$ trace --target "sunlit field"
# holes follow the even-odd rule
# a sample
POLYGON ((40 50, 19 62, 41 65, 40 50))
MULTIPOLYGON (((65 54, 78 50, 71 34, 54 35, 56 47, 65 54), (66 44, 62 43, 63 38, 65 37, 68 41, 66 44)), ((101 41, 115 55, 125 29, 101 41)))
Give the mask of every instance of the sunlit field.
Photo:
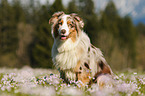
POLYGON ((94 84, 90 87, 86 86, 85 88, 80 88, 80 86, 81 82, 70 81, 70 84, 67 84, 63 83, 63 80, 59 78, 59 74, 56 70, 46 69, 33 69, 29 67, 25 67, 21 69, 16 69, 0 68, 0 96, 145 96, 145 76, 143 73, 139 73, 132 71, 125 72, 121 73, 115 73, 117 76, 116 80, 114 80, 114 84, 109 84, 100 89, 99 88, 97 84, 94 84))

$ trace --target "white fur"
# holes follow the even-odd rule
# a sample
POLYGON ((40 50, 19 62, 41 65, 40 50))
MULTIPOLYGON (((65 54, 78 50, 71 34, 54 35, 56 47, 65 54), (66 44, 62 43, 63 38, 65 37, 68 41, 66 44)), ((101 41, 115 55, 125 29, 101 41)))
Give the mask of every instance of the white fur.
POLYGON ((59 35, 61 35, 61 30, 65 29, 66 31, 67 32, 63 35, 68 36, 69 34, 69 29, 67 23, 67 17, 70 15, 66 15, 62 16, 63 23, 62 26, 59 27, 58 32, 59 30, 59 35))
MULTIPOLYGON (((60 40, 60 37, 54 38, 54 39, 54 42, 52 50, 52 56, 54 64, 58 70, 61 70, 66 73, 65 74, 66 78, 72 79, 75 80, 76 78, 76 74, 73 69, 75 68, 79 61, 80 61, 82 67, 83 65, 84 67, 84 63, 87 62, 87 65, 88 63, 91 70, 91 77, 92 77, 99 71, 98 64, 101 61, 105 62, 106 66, 108 66, 110 68, 107 64, 104 58, 100 49, 91 46, 90 40, 86 33, 80 29, 77 31, 79 31, 75 42, 72 41, 71 38, 69 38, 66 40, 60 40), (88 48, 90 48, 90 50, 88 53, 88 48)), ((69 31, 66 19, 69 15, 63 15, 63 16, 59 18, 62 18, 64 22, 64 24, 58 29, 60 30, 65 29, 67 31, 65 35, 66 35, 70 34, 68 33, 69 31)), ((52 33, 53 37, 54 37, 53 30, 53 27, 52 29, 52 33)), ((54 27, 56 22, 51 26, 54 27)), ((79 26, 78 22, 77 24, 76 22, 77 26, 79 26)))
POLYGON ((64 70, 74 68, 76 65, 79 59, 80 60, 83 55, 83 59, 85 55, 86 57, 86 53, 82 53, 81 51, 85 52, 86 51, 87 53, 87 49, 90 45, 90 41, 86 34, 83 31, 82 34, 75 43, 73 42, 72 41, 70 38, 64 42, 61 42, 61 44, 57 44, 60 43, 58 39, 58 41, 56 40, 55 39, 54 44, 52 50, 52 54, 53 60, 55 63, 55 65, 56 67, 64 70))
POLYGON ((66 72, 67 77, 71 79, 75 79, 75 74, 71 69, 75 68, 77 64, 77 63, 79 60, 83 63, 80 64, 84 64, 84 62, 88 62, 89 61, 90 66, 92 75, 90 76, 94 76, 97 71, 97 62, 99 62, 99 60, 104 59, 102 54, 100 50, 98 48, 94 49, 92 48, 90 46, 91 46, 90 40, 88 36, 83 31, 79 33, 80 36, 76 42, 74 43, 69 39, 61 44, 58 44, 58 42, 60 43, 59 41, 55 40, 52 50, 52 53, 53 61, 55 65, 58 69, 63 70, 66 72), (90 50, 90 54, 88 54, 88 48, 90 47, 91 49, 90 50), (88 58, 88 55, 90 55, 90 58, 88 58))

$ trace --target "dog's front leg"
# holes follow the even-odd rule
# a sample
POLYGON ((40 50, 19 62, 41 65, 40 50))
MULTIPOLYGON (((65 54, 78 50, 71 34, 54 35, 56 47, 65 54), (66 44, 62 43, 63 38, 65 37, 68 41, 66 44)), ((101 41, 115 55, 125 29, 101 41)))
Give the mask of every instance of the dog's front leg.
POLYGON ((81 86, 84 86, 88 84, 91 78, 90 77, 91 73, 90 75, 90 71, 88 67, 87 69, 86 67, 81 65, 80 61, 79 61, 75 69, 76 75, 76 77, 77 81, 81 81, 82 85, 81 83, 81 86))
POLYGON ((69 70, 61 70, 60 72, 60 76, 64 81, 65 83, 69 84, 71 80, 76 80, 76 75, 71 69, 69 70))
POLYGON ((90 73, 88 72, 81 71, 83 72, 77 72, 77 77, 78 81, 81 81, 83 83, 80 85, 84 86, 88 84, 90 80, 90 73))

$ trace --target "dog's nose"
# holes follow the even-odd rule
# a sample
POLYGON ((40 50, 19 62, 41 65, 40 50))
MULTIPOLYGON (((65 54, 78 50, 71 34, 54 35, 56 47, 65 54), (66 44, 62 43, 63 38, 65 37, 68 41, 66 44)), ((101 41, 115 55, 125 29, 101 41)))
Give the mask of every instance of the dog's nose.
POLYGON ((64 30, 63 28, 61 31, 61 34, 65 34, 66 32, 65 28, 64 30))

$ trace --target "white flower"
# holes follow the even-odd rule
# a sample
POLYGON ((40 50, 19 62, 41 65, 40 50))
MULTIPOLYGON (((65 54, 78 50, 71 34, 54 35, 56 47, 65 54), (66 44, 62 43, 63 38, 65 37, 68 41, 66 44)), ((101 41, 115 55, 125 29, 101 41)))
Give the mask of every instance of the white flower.
POLYGON ((1 89, 3 91, 5 91, 6 87, 5 89, 5 86, 2 86, 1 89))
POLYGON ((64 88, 61 93, 61 95, 66 96, 71 96, 69 95, 74 96, 83 96, 84 92, 83 94, 83 91, 77 88, 71 87, 67 87, 69 88, 64 88))
POLYGON ((130 93, 134 92, 137 88, 137 85, 133 83, 128 83, 130 84, 124 83, 122 84, 118 84, 117 86, 117 90, 121 92, 130 93))

